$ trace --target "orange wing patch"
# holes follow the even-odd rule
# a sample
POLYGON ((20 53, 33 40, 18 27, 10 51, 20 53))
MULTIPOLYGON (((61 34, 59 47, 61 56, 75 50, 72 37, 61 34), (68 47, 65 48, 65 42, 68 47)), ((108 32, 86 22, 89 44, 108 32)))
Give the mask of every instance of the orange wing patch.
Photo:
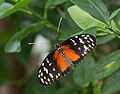
POLYGON ((79 59, 81 57, 77 54, 75 54, 77 53, 73 50, 69 48, 71 47, 67 46, 61 46, 61 47, 63 50, 65 54, 71 61, 75 61, 79 59))
POLYGON ((54 58, 56 59, 57 63, 57 64, 62 72, 64 72, 68 67, 67 63, 66 63, 64 58, 61 53, 60 53, 57 51, 55 51, 54 58))
MULTIPOLYGON (((63 73, 68 67, 68 66, 64 58, 61 53, 58 52, 60 51, 55 51, 54 56, 55 60, 56 58, 57 64, 63 73)), ((75 61, 81 57, 77 54, 76 54, 74 50, 70 49, 70 47, 68 46, 62 46, 60 47, 64 50, 63 51, 65 54, 71 61, 75 61)))

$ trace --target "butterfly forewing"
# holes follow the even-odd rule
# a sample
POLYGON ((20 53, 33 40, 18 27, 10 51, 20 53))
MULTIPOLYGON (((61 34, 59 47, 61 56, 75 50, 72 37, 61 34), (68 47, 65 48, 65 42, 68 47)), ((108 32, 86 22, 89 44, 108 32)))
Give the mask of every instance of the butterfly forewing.
POLYGON ((81 57, 77 60, 75 60, 77 61, 73 63, 79 63, 83 58, 83 57, 87 55, 87 53, 88 53, 95 48, 96 44, 96 38, 93 36, 89 34, 80 34, 82 35, 77 35, 70 38, 64 41, 61 45, 62 47, 62 45, 66 45, 70 47, 71 49, 76 51, 76 55, 77 54, 81 57))
POLYGON ((57 65, 56 60, 54 58, 54 52, 56 51, 54 51, 49 54, 47 56, 42 63, 38 71, 38 75, 36 76, 38 76, 38 80, 40 84, 40 85, 45 86, 49 86, 51 84, 60 77, 62 73, 61 72, 58 66, 57 65))

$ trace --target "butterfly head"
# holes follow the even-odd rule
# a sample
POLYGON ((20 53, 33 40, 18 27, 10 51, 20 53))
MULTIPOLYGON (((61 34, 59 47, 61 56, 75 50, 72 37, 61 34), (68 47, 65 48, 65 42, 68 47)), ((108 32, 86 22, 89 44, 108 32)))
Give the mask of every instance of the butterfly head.
POLYGON ((58 43, 54 43, 54 45, 55 49, 61 48, 60 47, 60 45, 58 43))

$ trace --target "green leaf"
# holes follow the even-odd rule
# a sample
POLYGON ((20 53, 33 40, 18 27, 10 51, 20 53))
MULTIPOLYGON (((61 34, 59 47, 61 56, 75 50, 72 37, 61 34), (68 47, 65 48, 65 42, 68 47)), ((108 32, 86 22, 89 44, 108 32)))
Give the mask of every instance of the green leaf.
POLYGON ((80 86, 83 87, 83 88, 88 86, 90 81, 89 77, 92 72, 94 68, 95 62, 92 56, 88 55, 89 56, 86 56, 84 60, 79 64, 77 65, 75 70, 74 71, 73 78, 75 83, 80 86))
POLYGON ((6 0, 0 0, 0 6, 4 1, 6 0))
POLYGON ((111 15, 109 19, 110 19, 110 21, 120 12, 120 8, 116 10, 111 14, 111 15))
POLYGON ((47 7, 57 5, 61 4, 69 0, 48 0, 47 4, 46 5, 47 7))
POLYGON ((41 28, 46 24, 46 21, 42 21, 42 22, 35 23, 28 26, 22 30, 16 33, 8 42, 5 48, 5 52, 10 52, 11 53, 16 52, 20 52, 21 48, 20 44, 22 39, 23 39, 28 36, 28 34, 32 33, 33 32, 37 31, 41 28))
POLYGON ((63 3, 69 0, 48 0, 47 4, 45 5, 44 16, 45 20, 47 17, 47 11, 48 7, 53 6, 55 6, 63 3))
POLYGON ((105 27, 106 25, 102 22, 94 18, 89 14, 78 7, 78 6, 75 5, 73 6, 69 8, 68 7, 68 11, 70 15, 77 25, 83 29, 85 29, 96 26, 99 27, 105 27))
MULTIPOLYGON (((96 27, 93 27, 89 28, 85 30, 82 31, 81 34, 89 34, 94 36, 95 37, 96 37, 96 33, 97 31, 96 27)), ((80 33, 75 33, 78 34, 80 33)))
POLYGON ((109 23, 109 17, 110 15, 107 8, 104 3, 100 0, 69 0, 78 6, 85 11, 89 13, 96 18, 104 22, 109 23))
POLYGON ((63 41, 69 38, 70 37, 71 37, 77 33, 78 32, 82 32, 80 31, 76 31, 70 30, 72 31, 67 31, 63 33, 62 32, 59 36, 59 40, 62 40, 63 41))
POLYGON ((96 27, 93 27, 89 28, 85 30, 79 31, 81 30, 77 31, 73 31, 65 32, 60 35, 59 40, 65 40, 70 37, 81 34, 90 34, 96 37, 96 27))
POLYGON ((4 4, 0 5, 0 19, 2 15, 4 15, 5 12, 9 10, 9 9, 13 7, 13 5, 9 3, 2 3, 4 4))
POLYGON ((120 90, 120 70, 116 72, 112 75, 104 80, 103 81, 102 88, 101 89, 101 93, 104 94, 111 94, 113 92, 120 90))
MULTIPOLYGON (((16 3, 14 6, 11 6, 11 7, 10 6, 8 7, 6 9, 5 4, 4 7, 2 8, 2 14, 0 13, 0 19, 4 18, 14 13, 17 11, 28 5, 31 2, 31 0, 21 0, 20 2, 16 3)), ((4 3, 3 3, 4 4, 4 3)), ((10 5, 10 4, 9 5, 10 5)))
POLYGON ((92 80, 90 81, 97 80, 98 80, 106 77, 110 75, 118 69, 120 68, 120 50, 118 50, 114 52, 109 55, 104 59, 100 61, 97 63, 93 72, 91 75, 90 79, 92 80))
POLYGON ((74 35, 85 34, 89 34, 94 36, 95 38, 96 36, 96 31, 97 31, 96 27, 92 27, 85 30, 82 30, 80 33, 80 31, 74 34, 73 37, 74 35))
POLYGON ((108 42, 114 39, 115 37, 115 35, 106 35, 104 36, 98 37, 97 40, 97 44, 103 44, 108 42))

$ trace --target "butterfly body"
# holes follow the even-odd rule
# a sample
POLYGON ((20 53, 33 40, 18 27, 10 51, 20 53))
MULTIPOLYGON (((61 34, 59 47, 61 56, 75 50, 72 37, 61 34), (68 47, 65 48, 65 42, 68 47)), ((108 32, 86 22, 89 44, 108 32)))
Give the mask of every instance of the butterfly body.
POLYGON ((40 67, 38 71, 38 80, 40 84, 40 85, 44 86, 48 86, 54 82, 56 80, 62 76, 63 76, 70 72, 70 70, 74 69, 74 64, 78 64, 84 57, 85 56, 92 50, 95 48, 96 44, 96 40, 94 36, 87 34, 79 34, 81 35, 77 35, 70 38, 66 40, 60 45, 56 43, 54 44, 55 50, 53 51, 49 54, 47 56, 44 60, 40 67))

